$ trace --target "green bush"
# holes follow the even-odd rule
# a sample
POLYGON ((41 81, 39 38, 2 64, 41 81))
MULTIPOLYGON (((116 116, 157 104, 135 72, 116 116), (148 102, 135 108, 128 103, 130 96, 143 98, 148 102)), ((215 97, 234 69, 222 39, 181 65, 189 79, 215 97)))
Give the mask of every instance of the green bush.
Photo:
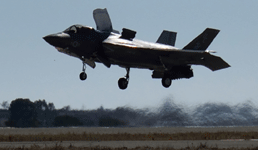
POLYGON ((64 115, 63 116, 59 116, 55 117, 53 124, 55 126, 66 126, 64 127, 71 126, 81 126, 84 124, 77 118, 72 116, 64 115))
POLYGON ((106 116, 104 116, 100 118, 99 121, 99 126, 104 127, 111 127, 122 126, 126 125, 126 123, 122 121, 121 121, 118 119, 113 118, 106 116))

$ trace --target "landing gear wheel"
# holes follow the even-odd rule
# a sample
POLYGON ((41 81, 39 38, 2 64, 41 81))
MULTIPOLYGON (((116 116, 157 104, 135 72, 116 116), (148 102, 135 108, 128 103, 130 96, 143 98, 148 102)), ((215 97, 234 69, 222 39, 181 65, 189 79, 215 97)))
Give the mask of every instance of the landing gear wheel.
POLYGON ((162 85, 166 88, 170 87, 171 83, 172 85, 172 80, 168 77, 163 77, 162 80, 162 85))
POLYGON ((80 79, 82 80, 86 80, 87 76, 88 75, 84 72, 81 72, 80 75, 80 79))
POLYGON ((119 88, 123 90, 127 88, 128 84, 128 82, 126 78, 121 78, 118 80, 118 84, 119 88))
POLYGON ((83 62, 82 61, 83 64, 82 71, 79 76, 82 81, 87 79, 87 74, 85 72, 86 68, 86 64, 83 62))
POLYGON ((118 80, 118 84, 119 88, 123 90, 127 88, 129 80, 129 75, 130 69, 128 66, 126 69, 127 74, 126 74, 125 78, 121 78, 118 80))

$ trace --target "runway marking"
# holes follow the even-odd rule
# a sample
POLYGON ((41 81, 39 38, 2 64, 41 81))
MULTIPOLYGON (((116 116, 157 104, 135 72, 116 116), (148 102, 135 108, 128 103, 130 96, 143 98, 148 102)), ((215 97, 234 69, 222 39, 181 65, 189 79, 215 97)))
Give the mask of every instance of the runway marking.
POLYGON ((258 139, 250 139, 244 140, 246 139, 224 139, 219 141, 258 141, 258 139))
POLYGON ((243 139, 222 139, 224 140, 220 140, 223 141, 246 141, 243 139))

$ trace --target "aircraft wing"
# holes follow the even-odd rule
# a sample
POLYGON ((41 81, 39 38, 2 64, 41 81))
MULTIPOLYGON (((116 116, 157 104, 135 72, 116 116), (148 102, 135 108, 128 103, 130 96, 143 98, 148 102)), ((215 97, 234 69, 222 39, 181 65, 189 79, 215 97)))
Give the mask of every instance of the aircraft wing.
POLYGON ((202 65, 208 68, 213 71, 214 71, 230 67, 230 65, 221 58, 217 56, 211 54, 207 52, 194 51, 178 50, 177 51, 173 51, 169 52, 169 56, 160 56, 160 59, 161 61, 165 66, 169 64, 186 65, 188 64, 193 65, 202 65))

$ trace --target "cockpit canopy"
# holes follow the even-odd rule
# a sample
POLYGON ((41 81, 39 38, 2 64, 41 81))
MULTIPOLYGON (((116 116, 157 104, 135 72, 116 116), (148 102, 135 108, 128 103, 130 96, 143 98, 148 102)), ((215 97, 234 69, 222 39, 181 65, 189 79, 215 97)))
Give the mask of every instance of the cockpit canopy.
POLYGON ((64 29, 64 33, 69 33, 67 34, 72 33, 77 33, 82 34, 80 33, 86 34, 92 32, 90 31, 94 31, 94 28, 86 26, 80 25, 73 25, 71 26, 65 30, 64 29))

